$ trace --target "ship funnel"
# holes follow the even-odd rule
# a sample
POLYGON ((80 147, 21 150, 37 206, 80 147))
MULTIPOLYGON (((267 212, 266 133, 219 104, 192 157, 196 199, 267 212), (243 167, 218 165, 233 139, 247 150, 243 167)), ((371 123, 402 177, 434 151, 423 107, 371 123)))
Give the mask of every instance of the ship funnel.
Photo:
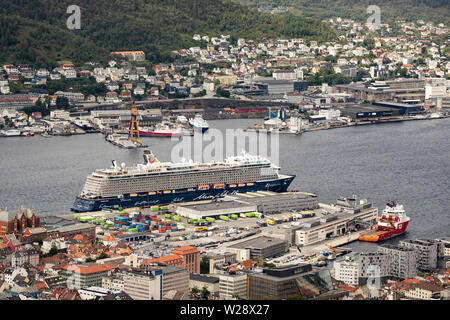
POLYGON ((152 152, 151 150, 145 150, 144 153, 144 158, 145 164, 152 164, 159 161, 156 157, 152 152))

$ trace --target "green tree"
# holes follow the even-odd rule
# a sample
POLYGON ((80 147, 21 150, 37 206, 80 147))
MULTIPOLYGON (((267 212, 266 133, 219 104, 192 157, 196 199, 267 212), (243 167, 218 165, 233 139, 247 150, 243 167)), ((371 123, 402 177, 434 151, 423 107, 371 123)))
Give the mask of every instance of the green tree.
POLYGON ((195 287, 191 288, 191 294, 196 298, 198 298, 200 291, 198 287, 197 286, 193 286, 195 287))
POLYGON ((200 263, 200 273, 203 274, 209 274, 209 258, 205 256, 203 256, 200 263))
POLYGON ((201 294, 201 298, 205 300, 209 300, 208 299, 211 294, 207 287, 205 285, 202 289, 201 294))
POLYGON ((58 96, 56 100, 56 107, 57 109, 61 109, 65 110, 70 109, 70 106, 69 101, 67 97, 58 96))

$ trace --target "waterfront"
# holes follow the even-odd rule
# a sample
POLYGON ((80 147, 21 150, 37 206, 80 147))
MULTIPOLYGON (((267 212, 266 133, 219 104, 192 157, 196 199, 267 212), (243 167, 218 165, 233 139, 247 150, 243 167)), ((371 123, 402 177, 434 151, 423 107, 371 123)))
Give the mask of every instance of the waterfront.
MULTIPOLYGON (((282 172, 297 175, 290 188, 319 194, 320 202, 334 203, 337 197, 356 194, 360 197, 366 197, 382 210, 387 201, 395 200, 403 204, 412 221, 404 238, 431 237, 445 236, 450 234, 449 165, 450 154, 447 147, 450 136, 450 119, 414 121, 400 123, 390 123, 311 132, 298 136, 280 135, 280 156, 282 172)), ((112 159, 129 164, 142 163, 142 150, 127 150, 118 148, 106 142, 100 133, 76 136, 44 138, 39 136, 0 139, 0 161, 2 169, 0 189, 0 207, 14 209, 20 205, 32 208, 42 215, 68 213, 75 198, 83 186, 86 176, 95 169, 109 167, 112 159)), ((143 138, 143 142, 163 161, 169 161, 171 149, 178 142, 162 138, 143 138)), ((259 119, 209 121, 211 129, 243 128, 262 121, 259 119)), ((374 244, 352 244, 369 248, 374 244)))

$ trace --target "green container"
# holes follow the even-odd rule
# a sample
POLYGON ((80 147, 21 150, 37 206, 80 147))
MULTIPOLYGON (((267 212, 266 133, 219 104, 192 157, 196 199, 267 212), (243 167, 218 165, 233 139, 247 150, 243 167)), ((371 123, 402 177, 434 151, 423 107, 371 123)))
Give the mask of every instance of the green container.
POLYGON ((167 206, 162 206, 161 205, 160 210, 167 210, 170 208, 167 206))
POLYGON ((219 218, 222 220, 227 221, 230 219, 226 216, 221 215, 219 218))
POLYGON ((133 228, 128 230, 130 232, 131 232, 135 233, 139 231, 138 230, 137 228, 133 228))
POLYGON ((165 214, 165 217, 170 219, 171 218, 173 217, 169 214, 165 214))
POLYGON ((153 211, 158 211, 159 209, 159 207, 157 206, 151 206, 150 210, 153 211))
POLYGON ((206 221, 211 222, 215 222, 215 219, 213 218, 208 218, 210 217, 206 218, 206 221))
POLYGON ((183 219, 179 216, 174 216, 174 220, 179 222, 180 221, 183 219))
POLYGON ((237 220, 238 218, 239 217, 235 214, 232 214, 231 217, 233 220, 237 220))

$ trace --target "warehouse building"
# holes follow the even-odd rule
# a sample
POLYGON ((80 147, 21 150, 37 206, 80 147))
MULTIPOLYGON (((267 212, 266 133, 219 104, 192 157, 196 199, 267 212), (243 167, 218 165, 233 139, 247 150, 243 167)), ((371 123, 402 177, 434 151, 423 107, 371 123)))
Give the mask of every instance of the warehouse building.
POLYGON ((282 240, 270 237, 264 236, 259 237, 237 243, 228 247, 227 250, 232 252, 236 252, 238 256, 242 256, 242 250, 246 253, 248 259, 252 259, 256 260, 260 258, 265 258, 272 257, 286 253, 288 249, 288 243, 282 240))
POLYGON ((217 202, 204 203, 198 204, 192 204, 179 206, 176 210, 178 215, 192 219, 203 219, 207 217, 217 218, 222 215, 228 216, 232 214, 236 214, 248 212, 252 212, 256 210, 256 205, 252 204, 248 204, 235 201, 222 201, 218 200, 217 202))
POLYGON ((382 117, 389 117, 400 116, 404 115, 403 110, 396 108, 371 104, 356 104, 352 105, 342 106, 335 107, 341 111, 341 116, 350 118, 353 120, 361 120, 377 118, 382 117))
MULTIPOLYGON (((238 195, 240 202, 245 203, 256 206, 255 210, 266 215, 267 214, 273 214, 292 211, 293 210, 297 211, 301 210, 314 209, 319 208, 318 199, 301 193, 291 192, 287 192, 285 193, 276 193, 268 195, 260 196, 246 196, 238 195)), ((260 195, 261 193, 257 194, 260 195)))
POLYGON ((237 214, 257 211, 264 214, 273 214, 277 213, 303 210, 310 209, 315 209, 319 207, 317 198, 312 197, 304 194, 295 192, 278 193, 272 192, 260 191, 238 194, 236 194, 226 200, 219 200, 216 202, 200 203, 188 204, 179 206, 176 210, 177 214, 184 217, 195 219, 202 219, 208 217, 217 218, 222 215, 229 216, 233 214, 237 214))
POLYGON ((367 202, 366 200, 361 200, 359 204, 356 204, 356 199, 344 199, 346 198, 337 200, 337 207, 341 210, 323 217, 312 220, 304 224, 296 230, 295 243, 300 246, 307 246, 334 237, 343 235, 350 230, 358 225, 371 225, 376 222, 378 215, 378 208, 372 207, 372 204, 367 202), (349 200, 355 200, 353 202, 349 200))

